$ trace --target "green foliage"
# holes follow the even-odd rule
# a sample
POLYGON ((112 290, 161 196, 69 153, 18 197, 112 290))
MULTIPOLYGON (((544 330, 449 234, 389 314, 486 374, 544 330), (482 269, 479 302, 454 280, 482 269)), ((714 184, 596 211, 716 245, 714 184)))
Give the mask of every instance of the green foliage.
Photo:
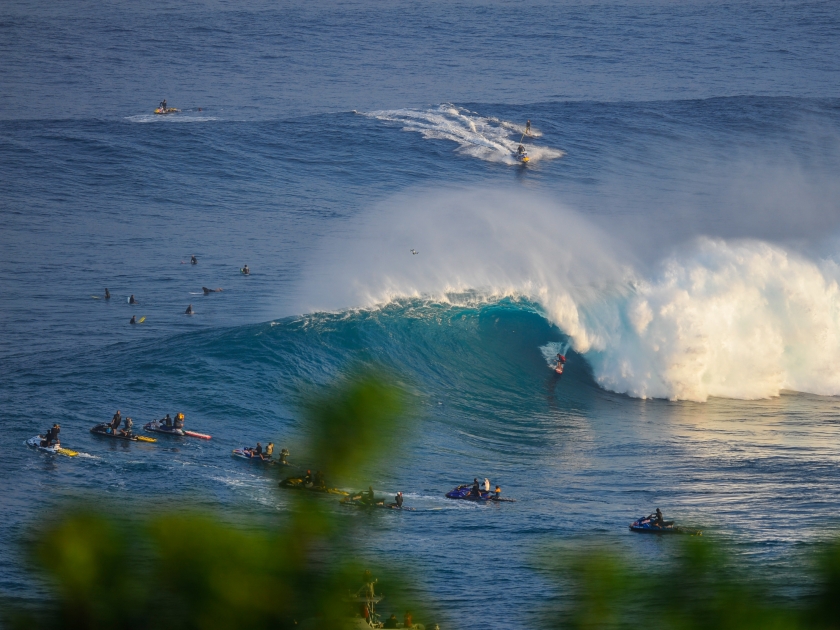
POLYGON ((818 554, 817 570, 809 575, 803 575, 796 596, 780 597, 774 587, 758 578, 759 570, 735 562, 719 545, 702 538, 686 538, 678 543, 676 553, 662 566, 651 567, 636 559, 580 542, 576 551, 562 555, 555 568, 568 605, 550 614, 549 627, 589 630, 600 629, 622 630, 653 625, 668 630, 783 630, 807 629, 824 630, 840 628, 840 544, 834 544, 818 554))

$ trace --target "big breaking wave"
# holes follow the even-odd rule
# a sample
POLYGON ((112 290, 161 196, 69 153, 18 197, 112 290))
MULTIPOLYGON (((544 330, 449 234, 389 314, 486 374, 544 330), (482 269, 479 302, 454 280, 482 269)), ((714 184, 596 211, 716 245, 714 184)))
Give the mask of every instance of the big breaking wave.
POLYGON ((466 293, 488 302, 514 296, 540 304, 548 319, 570 337, 573 349, 586 357, 600 386, 636 397, 704 401, 710 396, 752 399, 775 396, 785 389, 825 395, 840 395, 840 272, 834 262, 810 260, 779 245, 755 240, 699 237, 666 256, 647 272, 625 246, 575 212, 547 200, 497 191, 446 191, 397 199, 368 216, 353 239, 328 242, 320 255, 327 262, 311 270, 306 284, 311 290, 305 309, 336 309, 351 306, 374 308, 405 297, 450 301, 466 293))

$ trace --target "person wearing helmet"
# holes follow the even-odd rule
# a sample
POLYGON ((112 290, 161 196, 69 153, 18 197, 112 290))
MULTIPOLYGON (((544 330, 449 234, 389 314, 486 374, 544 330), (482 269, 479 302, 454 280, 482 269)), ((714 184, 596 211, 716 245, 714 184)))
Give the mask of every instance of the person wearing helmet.
POLYGON ((174 429, 183 429, 185 420, 183 413, 177 413, 173 425, 174 429))
POLYGON ((401 509, 403 505, 403 494, 400 490, 395 497, 395 503, 396 507, 401 509))

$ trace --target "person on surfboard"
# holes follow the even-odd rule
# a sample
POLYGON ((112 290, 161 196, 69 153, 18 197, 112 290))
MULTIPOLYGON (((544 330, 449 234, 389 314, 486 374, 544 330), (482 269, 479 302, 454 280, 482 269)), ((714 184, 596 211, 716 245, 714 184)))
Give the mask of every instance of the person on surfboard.
POLYGON ((185 313, 186 314, 190 315, 194 314, 191 303, 186 310, 185 313))
POLYGON ((527 120, 525 130, 525 134, 530 136, 531 134, 531 121, 529 120, 527 120))
POLYGON ((250 270, 247 264, 241 269, 242 274, 248 275, 250 274, 250 270))
POLYGON ((197 264, 197 259, 195 255, 191 255, 191 259, 190 263, 194 265, 197 264))

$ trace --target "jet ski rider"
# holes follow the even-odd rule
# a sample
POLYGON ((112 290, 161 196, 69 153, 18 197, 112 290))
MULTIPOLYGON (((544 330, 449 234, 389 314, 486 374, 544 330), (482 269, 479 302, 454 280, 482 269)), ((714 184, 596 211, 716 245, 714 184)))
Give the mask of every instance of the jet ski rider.
POLYGON ((130 417, 126 417, 124 421, 124 429, 122 430, 122 434, 126 436, 128 436, 131 434, 131 430, 133 426, 133 422, 131 418, 130 417))
POLYGON ((400 490, 395 497, 395 506, 401 509, 403 505, 403 494, 400 490))
POLYGON ((659 527, 664 527, 664 518, 660 508, 656 508, 655 515, 653 520, 653 524, 659 527))
POLYGON ((472 487, 471 494, 471 496, 480 497, 481 495, 480 490, 480 486, 478 481, 477 478, 474 478, 474 483, 472 487))
POLYGON ((170 416, 170 414, 166 414, 165 418, 163 420, 164 423, 167 428, 172 428, 173 424, 172 419, 170 416))
POLYGON ((60 428, 58 424, 54 424, 52 428, 48 429, 41 444, 42 447, 49 447, 53 445, 59 443, 58 434, 60 432, 60 428))
POLYGON ((109 425, 113 433, 116 433, 122 421, 121 416, 120 410, 117 410, 112 419, 109 425))
POLYGON ((167 108, 167 102, 165 98, 159 105, 161 110, 164 112, 166 112, 167 108))
POLYGON ((176 416, 172 425, 174 429, 183 429, 184 425, 184 414, 179 412, 176 416))
POLYGON ((518 155, 522 155, 526 152, 525 151, 524 145, 520 144, 518 147, 517 152, 518 155))

